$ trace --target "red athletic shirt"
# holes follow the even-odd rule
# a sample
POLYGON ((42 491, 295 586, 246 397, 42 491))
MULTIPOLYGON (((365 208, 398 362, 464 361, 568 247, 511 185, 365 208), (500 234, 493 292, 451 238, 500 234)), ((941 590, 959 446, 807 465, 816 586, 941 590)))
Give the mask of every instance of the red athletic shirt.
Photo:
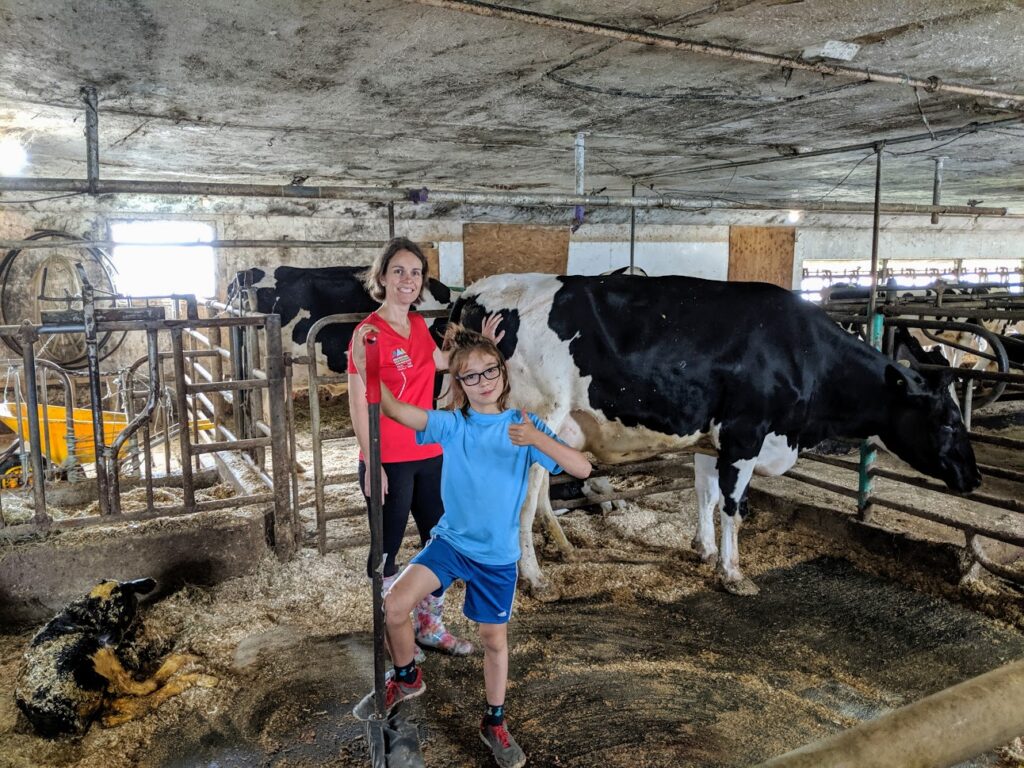
MULTIPOLYGON (((437 346, 427 328, 425 320, 418 314, 410 311, 410 336, 406 338, 400 335, 375 312, 360 324, 371 323, 380 329, 378 344, 380 348, 380 372, 382 381, 397 399, 425 409, 433 409, 433 389, 436 370, 432 355, 437 346)), ((382 463, 413 461, 435 457, 443 453, 439 444, 416 445, 414 432, 381 414, 381 445, 382 463)), ((350 340, 348 373, 359 375, 352 361, 352 343, 350 340)))

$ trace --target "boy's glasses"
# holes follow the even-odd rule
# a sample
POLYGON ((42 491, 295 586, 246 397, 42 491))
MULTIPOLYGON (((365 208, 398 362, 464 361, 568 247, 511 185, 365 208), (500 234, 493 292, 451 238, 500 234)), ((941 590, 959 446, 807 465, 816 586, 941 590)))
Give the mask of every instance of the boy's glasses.
POLYGON ((487 380, 494 380, 500 375, 500 367, 496 365, 478 373, 471 373, 454 377, 461 383, 470 386, 474 386, 478 384, 482 377, 487 380))

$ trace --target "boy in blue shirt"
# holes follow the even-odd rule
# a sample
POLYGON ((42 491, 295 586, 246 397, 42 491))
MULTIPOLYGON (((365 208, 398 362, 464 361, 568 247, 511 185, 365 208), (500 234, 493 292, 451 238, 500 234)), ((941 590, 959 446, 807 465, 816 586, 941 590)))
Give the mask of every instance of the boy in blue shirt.
MULTIPOLYGON (((579 479, 588 477, 592 468, 585 455, 559 441, 537 416, 506 408, 510 390, 505 362, 492 341, 453 324, 448 329, 449 369, 452 379, 453 411, 425 410, 398 400, 382 385, 381 404, 384 415, 414 430, 419 443, 438 443, 445 449, 440 488, 445 510, 429 541, 387 593, 384 606, 389 650, 396 670, 386 683, 385 708, 389 712, 399 701, 421 695, 426 689, 421 670, 416 667, 414 633, 409 617, 411 609, 428 594, 442 594, 455 579, 466 583, 464 614, 477 623, 484 650, 484 672, 487 708, 479 732, 501 768, 522 768, 527 758, 504 725, 504 706, 508 669, 507 623, 511 617, 519 556, 519 513, 527 491, 529 468, 536 462, 555 474, 563 469, 579 479)), ((353 344, 353 357, 361 375, 365 375, 365 336, 373 326, 362 326, 353 344)), ((373 710, 373 692, 357 705, 353 714, 365 720, 373 710)))

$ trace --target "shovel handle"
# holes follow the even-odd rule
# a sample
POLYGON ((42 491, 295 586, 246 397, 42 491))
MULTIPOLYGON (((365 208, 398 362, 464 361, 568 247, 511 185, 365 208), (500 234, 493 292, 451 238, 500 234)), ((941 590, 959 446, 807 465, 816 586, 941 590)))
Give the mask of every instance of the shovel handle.
POLYGON ((370 516, 372 579, 374 646, 374 719, 385 720, 385 631, 382 594, 383 580, 383 538, 381 465, 380 419, 381 384, 380 379, 380 348, 375 331, 365 335, 366 363, 366 397, 368 405, 369 453, 366 457, 370 496, 370 516))
POLYGON ((372 332, 365 335, 366 357, 366 397, 368 404, 375 404, 380 403, 381 397, 380 372, 380 349, 377 343, 378 339, 377 333, 372 332))

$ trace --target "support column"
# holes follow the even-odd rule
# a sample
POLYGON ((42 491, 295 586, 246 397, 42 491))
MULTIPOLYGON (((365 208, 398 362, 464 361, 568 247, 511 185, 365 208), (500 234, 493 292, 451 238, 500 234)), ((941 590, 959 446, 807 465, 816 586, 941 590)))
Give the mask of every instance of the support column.
MULTIPOLYGON (((576 134, 574 147, 575 151, 575 191, 577 195, 583 195, 584 185, 585 151, 585 133, 581 131, 576 134)), ((574 210, 573 223, 570 230, 574 232, 582 225, 584 218, 584 207, 581 205, 575 205, 574 210)))
MULTIPOLYGON (((28 427, 28 441, 30 445, 30 456, 31 474, 35 511, 33 522, 41 526, 49 525, 51 520, 46 511, 45 488, 45 481, 42 461, 39 420, 40 412, 36 382, 34 345, 38 337, 36 330, 27 320, 22 326, 19 333, 23 354, 23 364, 28 427)), ((101 460, 97 456, 97 467, 101 460)), ((26 482, 28 477, 22 476, 26 482)))
MULTIPOLYGON (((941 197, 941 190, 943 179, 943 169, 945 157, 937 157, 933 159, 935 163, 933 187, 932 205, 939 205, 941 197)), ((933 225, 939 223, 939 214, 932 212, 930 220, 933 225)))
POLYGON ((89 194, 96 196, 99 179, 99 153, 98 130, 98 105, 96 88, 92 86, 86 86, 81 89, 81 93, 86 106, 86 133, 87 155, 87 179, 89 187, 89 194))
MULTIPOLYGON (((876 156, 875 193, 872 238, 871 269, 871 281, 867 311, 867 321, 868 343, 876 349, 881 349, 883 325, 883 317, 877 310, 880 221, 882 152, 885 143, 880 143, 875 146, 876 156)), ((872 512, 871 496, 873 489, 873 480, 871 472, 877 459, 877 450, 866 440, 860 447, 859 477, 858 490, 858 516, 861 521, 869 522, 872 512)))

